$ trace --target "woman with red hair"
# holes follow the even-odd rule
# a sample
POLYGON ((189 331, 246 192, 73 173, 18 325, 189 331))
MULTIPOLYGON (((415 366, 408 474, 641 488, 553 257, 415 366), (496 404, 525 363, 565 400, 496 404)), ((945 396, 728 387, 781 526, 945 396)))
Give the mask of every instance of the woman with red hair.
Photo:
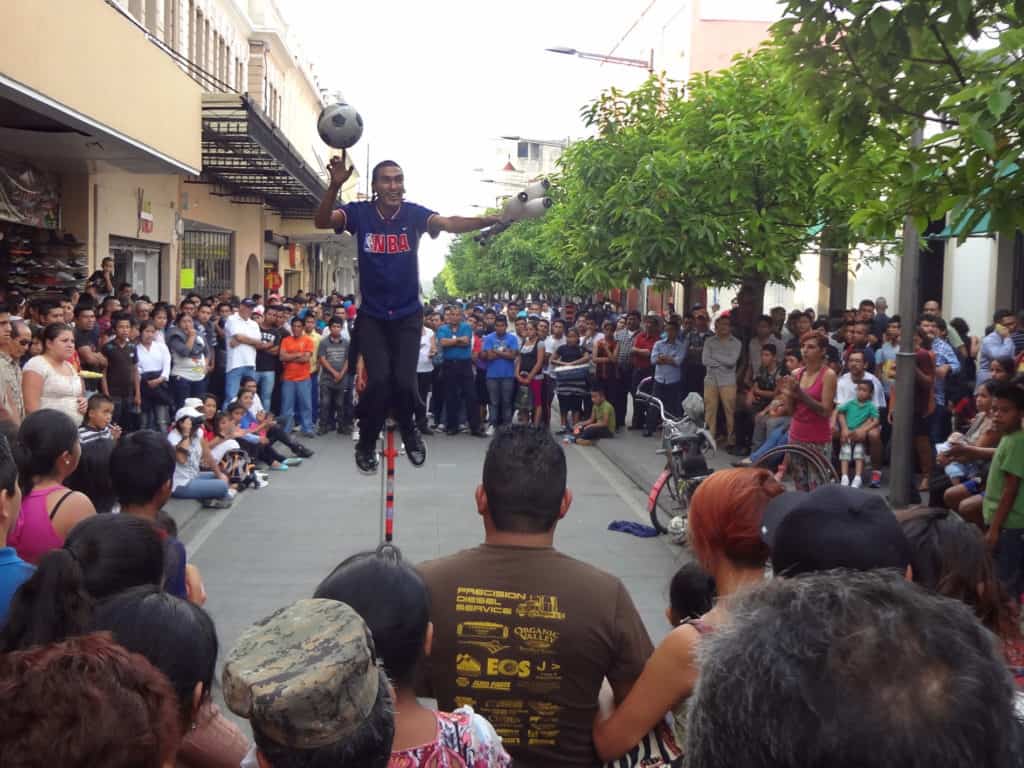
POLYGON ((784 490, 769 471, 762 469, 730 469, 715 472, 699 486, 691 501, 689 524, 689 542, 698 562, 716 581, 718 598, 712 610, 700 618, 685 621, 671 631, 657 647, 627 697, 611 716, 594 724, 594 743, 602 761, 617 759, 635 746, 672 711, 677 744, 682 745, 683 708, 696 683, 698 672, 696 651, 701 637, 728 622, 730 599, 737 591, 762 581, 769 552, 761 537, 762 514, 769 501, 784 490))

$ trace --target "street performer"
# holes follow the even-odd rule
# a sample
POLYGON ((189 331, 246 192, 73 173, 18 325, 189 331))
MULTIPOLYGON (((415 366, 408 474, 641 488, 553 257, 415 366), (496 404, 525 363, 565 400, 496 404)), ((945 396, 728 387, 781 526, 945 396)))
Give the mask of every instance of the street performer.
POLYGON ((372 169, 372 200, 339 204, 336 196, 353 171, 343 155, 329 161, 330 183, 314 219, 317 227, 350 232, 357 242, 361 300, 356 325, 357 345, 364 360, 368 380, 363 396, 363 411, 355 451, 356 465, 362 473, 373 474, 379 466, 374 445, 390 410, 395 414, 408 459, 417 467, 424 463, 427 451, 414 419, 414 405, 418 396, 416 371, 423 320, 417 255, 419 240, 425 232, 435 239, 442 231, 455 234, 468 233, 500 222, 500 216, 467 217, 441 216, 426 207, 404 201, 404 173, 395 161, 383 160, 372 169))

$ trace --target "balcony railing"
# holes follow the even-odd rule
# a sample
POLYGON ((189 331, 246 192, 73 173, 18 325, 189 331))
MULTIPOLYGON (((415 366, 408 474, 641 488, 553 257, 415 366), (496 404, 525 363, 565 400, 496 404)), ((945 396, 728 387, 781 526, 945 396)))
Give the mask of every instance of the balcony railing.
POLYGON ((154 35, 116 0, 104 0, 108 5, 124 17, 144 34, 147 40, 172 59, 185 73, 205 90, 210 92, 231 93, 238 93, 237 89, 231 86, 178 52, 154 35))

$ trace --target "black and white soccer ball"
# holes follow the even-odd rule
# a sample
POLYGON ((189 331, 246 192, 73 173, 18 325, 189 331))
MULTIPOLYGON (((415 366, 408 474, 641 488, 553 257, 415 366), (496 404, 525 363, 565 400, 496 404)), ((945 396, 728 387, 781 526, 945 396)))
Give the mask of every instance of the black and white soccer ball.
POLYGON ((361 137, 363 130, 363 122, 362 118, 355 108, 346 102, 339 102, 325 106, 318 117, 318 134, 327 145, 337 149, 346 149, 355 145, 361 137))

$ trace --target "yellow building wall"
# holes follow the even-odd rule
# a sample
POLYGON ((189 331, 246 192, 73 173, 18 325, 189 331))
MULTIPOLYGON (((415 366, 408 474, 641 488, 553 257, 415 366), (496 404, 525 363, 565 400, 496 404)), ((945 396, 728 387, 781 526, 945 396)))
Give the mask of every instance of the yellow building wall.
POLYGON ((5 0, 0 3, 0 27, 4 32, 0 53, 0 73, 80 113, 131 138, 189 168, 198 169, 201 164, 201 88, 186 75, 135 26, 101 0, 5 0))

